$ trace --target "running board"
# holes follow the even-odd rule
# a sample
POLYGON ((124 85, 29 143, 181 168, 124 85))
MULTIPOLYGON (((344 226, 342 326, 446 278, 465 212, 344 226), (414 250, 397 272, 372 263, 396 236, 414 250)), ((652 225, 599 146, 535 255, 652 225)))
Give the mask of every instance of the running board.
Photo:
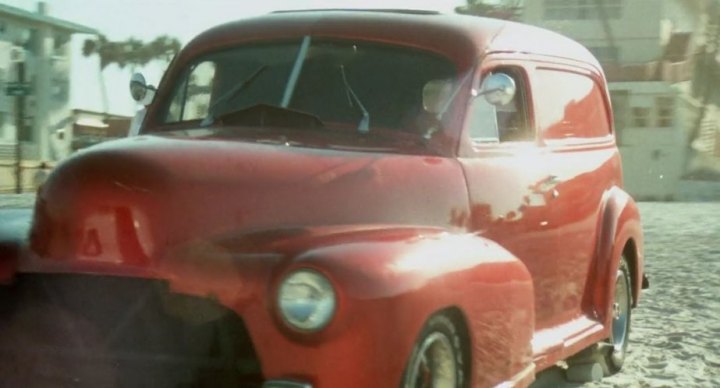
MULTIPOLYGON (((571 354, 567 352, 580 349, 573 349, 581 342, 591 337, 600 335, 603 330, 603 326, 598 322, 583 316, 558 326, 538 331, 534 334, 532 342, 533 354, 533 361, 539 371, 560 361, 571 354)), ((581 347, 589 346, 590 344, 581 347)))
POLYGON ((509 380, 501 383, 495 386, 494 388, 510 388, 520 386, 527 386, 534 380, 535 376, 535 365, 536 364, 532 363, 515 375, 509 380))

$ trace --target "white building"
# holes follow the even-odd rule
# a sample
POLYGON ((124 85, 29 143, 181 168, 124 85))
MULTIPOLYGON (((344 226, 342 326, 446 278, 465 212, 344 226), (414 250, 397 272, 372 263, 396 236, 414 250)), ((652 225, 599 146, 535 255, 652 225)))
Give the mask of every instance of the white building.
POLYGON ((608 79, 615 117, 615 128, 623 160, 626 189, 640 199, 673 199, 677 197, 681 178, 685 171, 690 120, 688 93, 699 36, 697 31, 702 31, 705 2, 701 0, 534 0, 525 2, 522 21, 559 32, 576 40, 588 47, 602 63, 608 79))
POLYGON ((98 34, 94 29, 49 16, 45 4, 40 2, 36 13, 0 4, 0 151, 0 191, 7 190, 9 186, 13 186, 14 179, 12 166, 15 158, 15 146, 17 139, 21 139, 23 158, 25 162, 25 181, 39 162, 57 160, 67 155, 69 148, 69 138, 62 133, 69 133, 72 123, 70 100, 70 68, 71 64, 70 41, 71 35, 75 33, 98 34), (18 132, 16 126, 16 97, 6 95, 7 84, 17 80, 17 64, 10 59, 10 52, 24 51, 25 63, 25 80, 30 83, 31 95, 25 98, 25 131, 18 132))

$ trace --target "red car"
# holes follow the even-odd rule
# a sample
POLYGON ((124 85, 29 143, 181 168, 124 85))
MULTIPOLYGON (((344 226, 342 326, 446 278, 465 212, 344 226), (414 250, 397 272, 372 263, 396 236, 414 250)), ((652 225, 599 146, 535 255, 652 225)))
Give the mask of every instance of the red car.
POLYGON ((27 247, 0 261, 0 363, 0 379, 11 385, 307 387, 456 387, 527 386, 542 371, 566 359, 569 378, 590 379, 619 371, 625 358, 632 310, 647 282, 643 272, 643 241, 637 205, 623 188, 620 158, 614 138, 610 103, 602 68, 584 47, 555 33, 515 23, 482 18, 411 11, 329 11, 283 12, 222 25, 195 37, 174 60, 157 89, 135 76, 131 85, 134 98, 149 103, 136 124, 139 135, 84 149, 58 166, 38 193, 27 247))

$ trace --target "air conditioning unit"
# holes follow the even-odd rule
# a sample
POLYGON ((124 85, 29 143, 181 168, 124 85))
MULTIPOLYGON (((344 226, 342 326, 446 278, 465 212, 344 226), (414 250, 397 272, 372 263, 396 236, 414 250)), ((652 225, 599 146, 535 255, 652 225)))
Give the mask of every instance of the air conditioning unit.
POLYGON ((23 62, 26 60, 26 53, 25 49, 19 46, 12 46, 10 49, 9 58, 10 56, 10 62, 14 63, 23 62))
POLYGON ((8 71, 12 65, 12 64, 25 61, 26 57, 25 51, 22 47, 14 45, 8 42, 0 42, 0 69, 8 71))

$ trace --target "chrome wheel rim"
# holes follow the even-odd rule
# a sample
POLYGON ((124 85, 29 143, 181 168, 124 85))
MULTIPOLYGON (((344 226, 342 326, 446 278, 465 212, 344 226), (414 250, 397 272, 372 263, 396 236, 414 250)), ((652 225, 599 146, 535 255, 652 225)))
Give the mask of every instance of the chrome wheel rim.
POLYGON ((618 270, 616 279, 615 290, 615 299, 611 309, 612 317, 612 324, 611 341, 613 348, 611 357, 613 362, 617 365, 621 365, 624 359, 624 354, 628 337, 630 306, 630 299, 628 279, 624 271, 618 270))
POLYGON ((458 366, 454 355, 454 351, 451 342, 444 334, 436 332, 427 336, 421 345, 411 367, 407 387, 418 388, 445 387, 456 387, 458 366))

